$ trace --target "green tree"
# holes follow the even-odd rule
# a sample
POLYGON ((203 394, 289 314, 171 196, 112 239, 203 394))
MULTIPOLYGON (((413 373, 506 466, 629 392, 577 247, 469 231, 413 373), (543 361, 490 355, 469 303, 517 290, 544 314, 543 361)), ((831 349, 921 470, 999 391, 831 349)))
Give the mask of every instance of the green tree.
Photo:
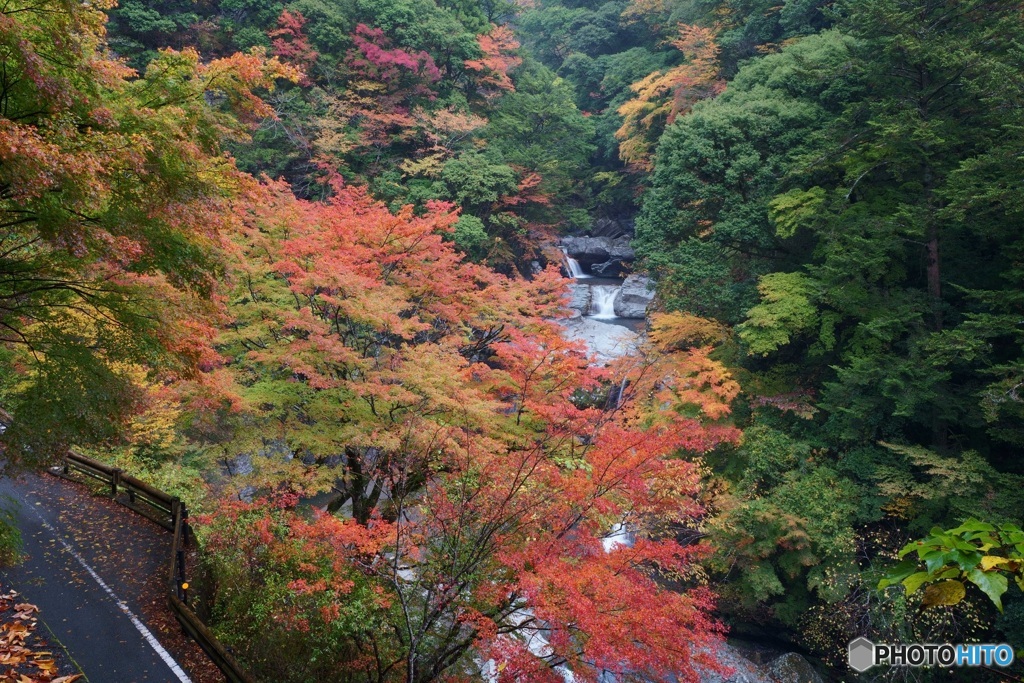
POLYGON ((443 168, 440 180, 444 187, 442 196, 451 199, 461 206, 477 215, 484 216, 490 213, 490 209, 503 196, 515 194, 518 186, 516 172, 509 166, 493 159, 488 155, 470 151, 448 162, 443 168))
POLYGON ((849 69, 851 41, 834 31, 806 39, 778 53, 747 64, 717 99, 697 104, 691 113, 667 128, 658 148, 654 174, 639 217, 635 245, 646 265, 660 276, 668 305, 735 323, 753 303, 758 275, 806 256, 801 239, 785 240, 778 235, 769 218, 769 201, 778 193, 783 179, 802 154, 819 148, 819 134, 858 91, 858 79, 849 69))
POLYGON ((728 488, 716 505, 719 511, 707 526, 717 550, 711 566, 725 582, 721 590, 729 599, 729 611, 745 620, 764 621, 766 608, 770 609, 774 619, 795 631, 809 608, 817 602, 837 603, 860 581, 857 559, 859 527, 880 518, 879 498, 869 495, 870 482, 851 475, 841 463, 821 462, 822 451, 808 441, 790 436, 762 417, 745 430, 744 445, 729 456, 736 459, 733 468, 738 476, 729 477, 728 488))
POLYGON ((880 1, 851 4, 843 25, 858 38, 853 62, 872 84, 870 93, 848 105, 832 138, 830 160, 801 168, 798 189, 772 201, 773 220, 783 234, 812 235, 816 245, 805 269, 816 281, 817 305, 836 325, 840 362, 822 397, 838 436, 851 439, 879 437, 890 428, 904 429, 909 438, 946 449, 952 432, 961 434, 982 422, 978 401, 962 398, 993 387, 982 375, 1013 376, 1020 343, 1009 328, 995 324, 1012 300, 1014 288, 1012 254, 1020 238, 1005 231, 1012 205, 984 210, 986 220, 974 221, 966 207, 982 205, 1003 181, 972 170, 995 161, 1008 136, 1020 140, 1010 110, 1022 93, 1019 75, 1020 53, 1011 36, 1019 23, 1019 7, 1009 4, 919 2, 906 4, 880 1), (991 341, 999 345, 994 357, 986 346, 991 341), (996 303, 998 290, 1010 297, 996 303))
POLYGON ((670 10, 667 24, 672 25, 679 22, 719 26, 723 66, 727 74, 734 74, 744 60, 780 47, 792 39, 822 31, 831 26, 833 18, 829 0, 700 0, 689 2, 666 2, 670 10))
POLYGON ((515 76, 516 91, 502 97, 484 133, 509 165, 539 174, 543 180, 541 188, 557 200, 556 205, 562 209, 581 207, 587 202, 582 181, 587 175, 590 156, 596 150, 593 144, 594 126, 576 107, 571 90, 567 83, 541 64, 527 61, 515 76))

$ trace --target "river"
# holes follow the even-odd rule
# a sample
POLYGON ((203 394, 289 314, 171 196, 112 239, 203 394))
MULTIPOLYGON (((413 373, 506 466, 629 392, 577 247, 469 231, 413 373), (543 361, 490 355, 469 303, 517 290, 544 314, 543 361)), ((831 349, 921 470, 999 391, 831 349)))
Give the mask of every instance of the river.
POLYGON ((563 248, 565 270, 572 278, 573 299, 572 308, 581 314, 564 322, 566 338, 584 342, 598 362, 608 362, 628 353, 633 349, 645 324, 644 318, 623 317, 616 314, 616 302, 620 297, 624 281, 620 279, 596 277, 586 272, 578 261, 566 254, 563 248))

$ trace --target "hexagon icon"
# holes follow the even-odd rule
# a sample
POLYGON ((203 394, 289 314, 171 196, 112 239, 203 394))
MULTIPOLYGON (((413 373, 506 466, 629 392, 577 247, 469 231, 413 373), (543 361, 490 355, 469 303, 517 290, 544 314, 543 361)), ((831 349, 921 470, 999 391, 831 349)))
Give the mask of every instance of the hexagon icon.
POLYGON ((873 666, 874 662, 874 643, 863 637, 859 637, 848 644, 848 661, 850 668, 857 672, 862 672, 873 666))

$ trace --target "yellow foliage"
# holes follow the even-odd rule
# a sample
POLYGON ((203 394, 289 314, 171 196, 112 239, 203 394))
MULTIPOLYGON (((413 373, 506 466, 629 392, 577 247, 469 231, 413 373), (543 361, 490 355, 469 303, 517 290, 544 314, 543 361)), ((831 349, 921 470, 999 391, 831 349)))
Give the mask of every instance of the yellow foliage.
POLYGON ((652 167, 651 154, 664 125, 670 124, 679 116, 688 112, 696 102, 718 94, 725 87, 718 75, 718 48, 711 30, 697 26, 680 24, 678 37, 670 42, 686 56, 685 62, 664 72, 653 72, 630 87, 637 96, 622 105, 617 112, 625 118, 623 124, 614 136, 620 140, 620 157, 626 162, 647 170, 652 167))
POLYGON ((922 602, 921 607, 952 605, 959 603, 966 595, 965 585, 960 581, 956 580, 946 580, 930 585, 925 589, 922 602))
POLYGON ((728 338, 729 332, 726 326, 716 321, 680 312, 660 313, 651 315, 650 339, 660 348, 665 350, 686 348, 719 343, 728 338))
POLYGON ((621 18, 625 24, 630 24, 643 22, 652 25, 667 13, 668 9, 665 0, 631 0, 622 13, 621 18))
POLYGON ((448 108, 430 112, 420 108, 415 109, 411 114, 417 126, 423 131, 430 149, 438 151, 448 155, 452 154, 457 144, 487 124, 487 120, 470 112, 464 112, 450 106, 448 108))
POLYGON ((405 159, 400 163, 399 168, 408 176, 419 176, 431 178, 435 178, 439 177, 444 165, 445 155, 442 153, 434 153, 426 156, 420 159, 405 159))

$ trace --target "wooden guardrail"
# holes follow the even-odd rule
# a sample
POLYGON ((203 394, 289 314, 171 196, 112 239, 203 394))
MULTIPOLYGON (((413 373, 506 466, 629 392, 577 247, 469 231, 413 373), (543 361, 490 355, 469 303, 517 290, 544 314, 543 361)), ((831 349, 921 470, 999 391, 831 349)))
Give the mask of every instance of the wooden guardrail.
POLYGON ((136 478, 126 474, 118 468, 114 468, 69 450, 61 464, 61 474, 68 475, 74 471, 109 486, 111 498, 116 498, 120 492, 126 493, 128 498, 128 507, 143 514, 162 526, 173 532, 176 506, 180 505, 178 499, 155 488, 136 478))
POLYGON ((187 523, 187 514, 185 506, 175 498, 172 513, 174 527, 168 579, 169 605, 185 632, 198 643, 218 668, 223 672, 229 683, 254 683, 253 679, 242 669, 235 659, 219 641, 186 602, 187 597, 185 567, 185 550, 190 532, 187 523))
MULTIPOLYGON (((167 586, 170 608, 186 633, 196 641, 225 676, 229 683, 255 683, 187 603, 186 550, 191 532, 188 524, 186 507, 179 498, 170 495, 120 470, 69 450, 58 467, 52 469, 51 473, 69 478, 72 471, 100 482, 109 487, 109 495, 116 501, 154 521, 172 532, 171 551, 168 566, 167 586), (128 503, 117 498, 120 492, 127 493, 128 503)), ((0 408, 0 427, 11 424, 13 417, 0 408)))

